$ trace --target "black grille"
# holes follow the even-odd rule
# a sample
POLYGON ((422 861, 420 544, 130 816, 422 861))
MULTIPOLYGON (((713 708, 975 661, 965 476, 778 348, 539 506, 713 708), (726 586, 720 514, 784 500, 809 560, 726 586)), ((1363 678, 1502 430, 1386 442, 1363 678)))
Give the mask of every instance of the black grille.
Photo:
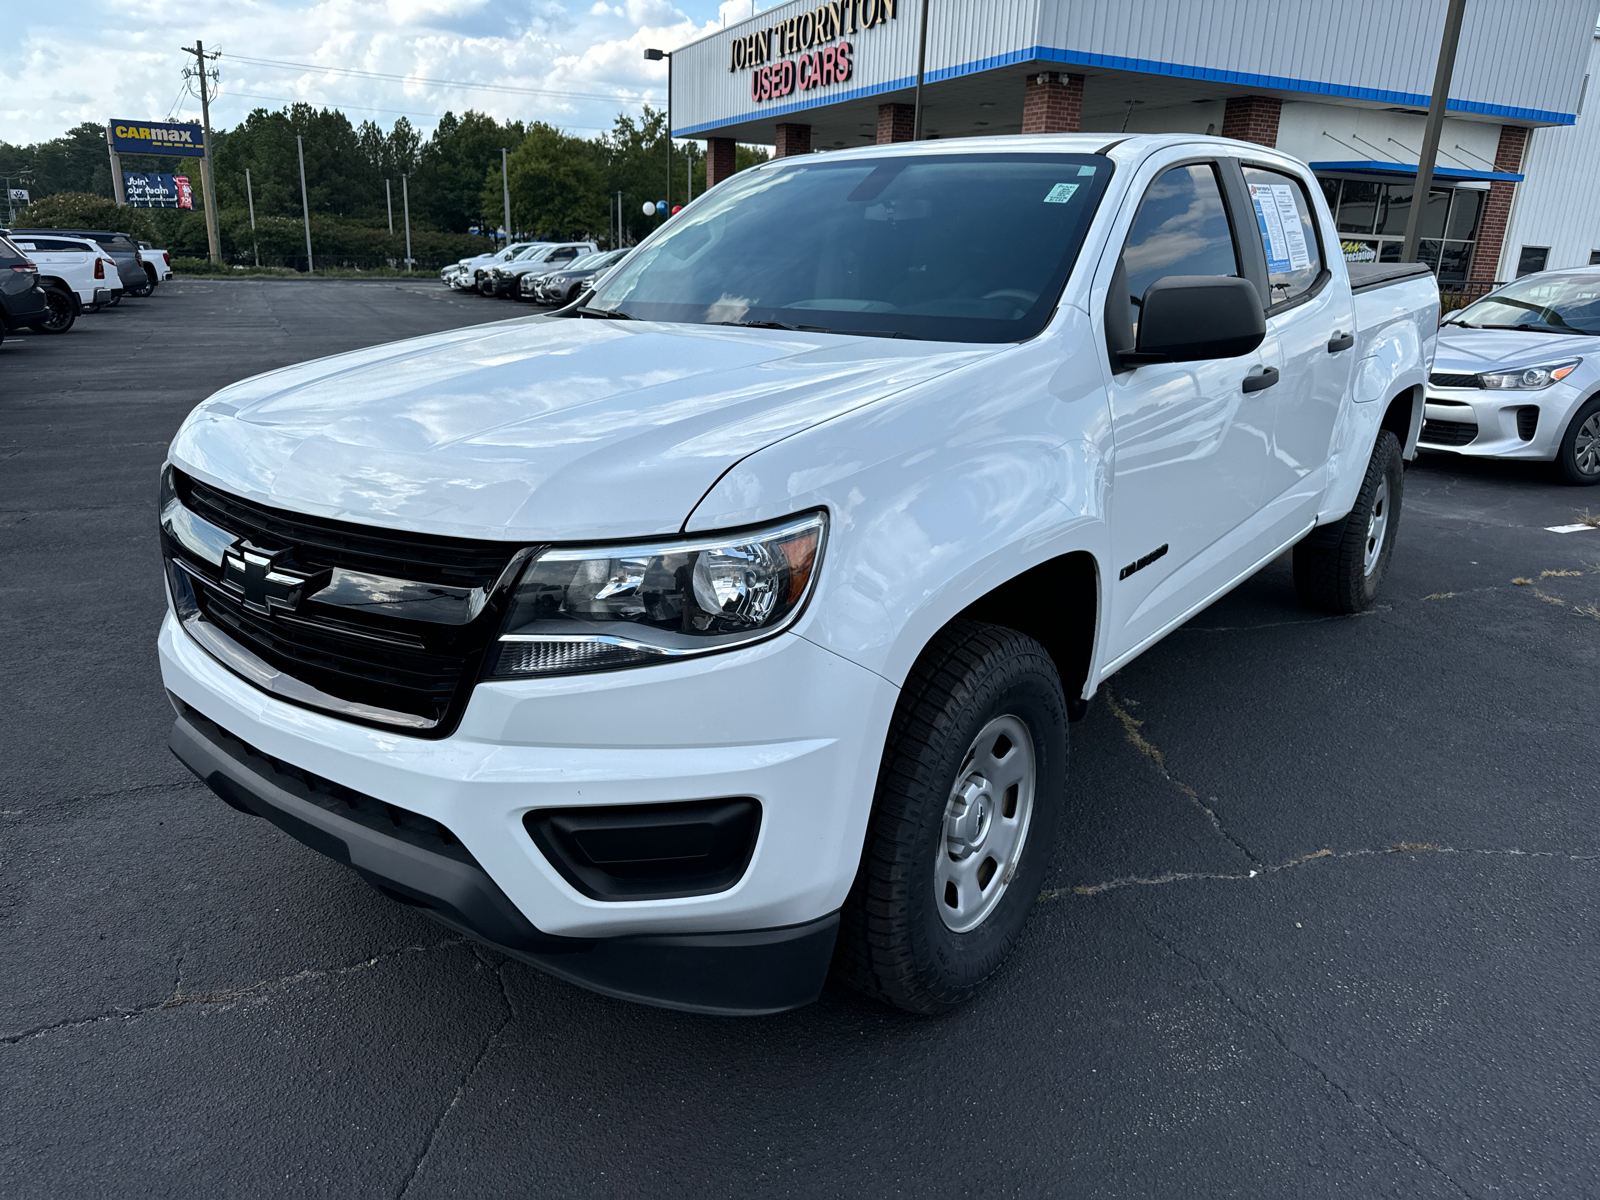
POLYGON ((169 693, 180 714, 214 743, 229 751, 233 758, 282 789, 339 816, 422 849, 475 866, 479 865, 463 844, 442 823, 349 788, 267 754, 225 730, 220 725, 169 693))
POLYGON ((1521 440, 1531 441, 1537 432, 1539 413, 1539 408, 1535 405, 1526 405, 1517 409, 1516 415, 1518 435, 1521 440))
MULTIPOLYGON (((309 571, 336 568, 425 583, 491 590, 490 602, 470 624, 452 626, 303 601, 293 613, 278 611, 266 617, 247 610, 221 583, 217 567, 189 555, 164 536, 164 553, 187 567, 198 613, 234 642, 275 669, 343 702, 423 719, 403 724, 406 732, 425 737, 446 737, 458 722, 504 612, 505 588, 496 589, 521 544, 461 540, 358 526, 273 509, 223 493, 174 470, 173 483, 179 500, 196 515, 263 550, 292 550, 295 566, 309 571)), ((400 722, 339 711, 346 718, 393 729, 400 722)))
POLYGON ((1426 444, 1456 447, 1468 444, 1474 440, 1478 433, 1478 426, 1474 423, 1437 420, 1426 420, 1423 425, 1420 440, 1426 444))
POLYGON ((1463 388, 1481 388, 1482 384, 1477 374, 1433 372, 1429 378, 1430 384, 1440 387, 1463 388))

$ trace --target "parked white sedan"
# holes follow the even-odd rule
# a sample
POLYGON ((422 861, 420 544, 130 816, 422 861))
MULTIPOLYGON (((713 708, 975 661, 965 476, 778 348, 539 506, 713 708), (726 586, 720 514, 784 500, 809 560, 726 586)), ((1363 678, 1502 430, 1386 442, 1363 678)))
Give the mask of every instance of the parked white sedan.
POLYGON ((1577 268, 1525 276, 1452 315, 1443 323, 1427 391, 1425 419, 1418 447, 1478 456, 1553 462, 1560 477, 1574 485, 1600 484, 1600 268, 1577 268))

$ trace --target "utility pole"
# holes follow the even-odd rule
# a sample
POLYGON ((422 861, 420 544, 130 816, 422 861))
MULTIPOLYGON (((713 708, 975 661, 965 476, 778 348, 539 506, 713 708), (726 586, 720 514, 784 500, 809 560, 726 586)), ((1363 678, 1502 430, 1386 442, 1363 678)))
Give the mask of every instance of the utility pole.
POLYGON ((305 235, 308 261, 308 274, 314 273, 314 266, 312 251, 311 233, 309 223, 309 212, 303 155, 303 143, 301 135, 297 135, 297 152, 299 163, 305 235))
POLYGON ((672 104, 672 53, 655 49, 645 49, 644 58, 651 61, 666 60, 668 73, 666 113, 666 202, 670 213, 671 201, 672 171, 672 122, 671 118, 672 104))
POLYGON ((259 245, 256 233, 257 228, 253 206, 253 190, 249 168, 246 168, 247 200, 252 231, 254 263, 256 267, 260 268, 259 253, 259 245))
POLYGON ((206 61, 218 57, 217 53, 207 56, 203 50, 203 42, 198 39, 194 48, 183 48, 186 53, 194 53, 197 63, 194 73, 199 79, 204 142, 201 167, 210 262, 221 264, 220 242, 212 167, 212 135, 209 120, 209 79, 215 72, 207 72, 206 61))
POLYGON ((406 246, 406 264, 408 273, 412 271, 412 264, 411 235, 409 219, 408 176, 403 174, 402 179, 403 205, 406 246))
POLYGON ((1418 262, 1422 217, 1430 192, 1464 13, 1465 0, 1449 0, 1414 192, 1405 230, 1401 262, 1418 262))
POLYGON ((509 187, 507 149, 501 147, 504 208, 504 226, 507 246, 512 242, 511 212, 509 194, 509 187))
POLYGON ((106 127, 106 138, 112 178, 113 199, 118 208, 126 206, 125 193, 120 164, 120 156, 114 147, 112 137, 112 127, 109 122, 106 127))
POLYGON ((393 235, 392 195, 390 181, 387 177, 385 181, 386 205, 388 224, 388 232, 392 238, 393 235))
POLYGON ((929 0, 921 0, 921 9, 917 73, 914 96, 914 115, 913 140, 921 140, 923 136, 923 107, 922 94, 924 82, 927 41, 928 13, 929 0))

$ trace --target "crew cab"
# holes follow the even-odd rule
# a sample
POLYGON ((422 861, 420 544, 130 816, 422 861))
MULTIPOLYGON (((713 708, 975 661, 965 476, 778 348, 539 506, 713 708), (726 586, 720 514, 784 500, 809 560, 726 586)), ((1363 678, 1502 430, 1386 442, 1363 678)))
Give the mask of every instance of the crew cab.
POLYGON ((508 261, 537 243, 528 241, 510 243, 500 250, 463 258, 441 269, 440 275, 443 282, 455 290, 476 290, 481 273, 494 265, 508 261))
POLYGON ((530 272, 539 274, 571 264, 580 258, 597 253, 596 243, 590 242, 540 243, 525 250, 509 261, 490 267, 480 279, 479 289, 482 294, 494 296, 517 296, 522 278, 530 272))
POLYGON ((170 747, 226 801, 355 869, 384 893, 553 974, 614 996, 711 1013, 766 1013, 809 1003, 829 974, 910 1012, 942 1012, 969 998, 1014 947, 1040 891, 1062 809, 1068 728, 1111 675, 1261 567, 1292 549, 1296 588, 1311 607, 1348 614, 1372 603, 1396 545, 1405 459, 1414 453, 1440 302, 1426 267, 1348 268, 1321 189, 1306 166, 1274 151, 1217 137, 1074 135, 928 141, 779 159, 723 181, 665 224, 578 302, 555 313, 448 332, 290 367, 226 387, 190 414, 171 443, 158 505, 170 607, 159 634, 160 669, 177 713, 170 747), (986 255, 947 253, 1001 229, 986 255))
MULTIPOLYGON (((125 232, 72 229, 55 230, 32 228, 13 230, 11 234, 14 238, 51 237, 85 238, 94 242, 115 262, 119 284, 124 294, 134 296, 148 296, 155 286, 146 270, 139 244, 125 232)), ((117 303, 121 298, 116 296, 111 303, 117 303)))
POLYGON ((87 238, 30 234, 15 236, 14 244, 31 258, 39 270, 40 284, 46 291, 50 314, 33 327, 45 332, 58 333, 69 330, 79 314, 95 311, 123 295, 116 262, 93 241, 87 238))

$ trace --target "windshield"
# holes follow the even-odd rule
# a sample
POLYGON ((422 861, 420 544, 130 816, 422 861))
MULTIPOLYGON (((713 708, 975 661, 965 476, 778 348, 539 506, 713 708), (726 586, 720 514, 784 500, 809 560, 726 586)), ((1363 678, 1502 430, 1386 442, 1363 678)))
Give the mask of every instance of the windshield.
POLYGON ((625 317, 687 323, 753 325, 966 342, 1019 341, 1038 333, 1052 312, 1113 167, 1107 158, 1091 155, 1043 155, 995 152, 838 159, 822 154, 738 174, 689 207, 607 278, 586 309, 625 317))
POLYGON ((1544 274, 1527 277, 1483 298, 1447 319, 1447 323, 1477 328, 1507 328, 1569 334, 1600 335, 1600 273, 1558 275, 1544 274))

